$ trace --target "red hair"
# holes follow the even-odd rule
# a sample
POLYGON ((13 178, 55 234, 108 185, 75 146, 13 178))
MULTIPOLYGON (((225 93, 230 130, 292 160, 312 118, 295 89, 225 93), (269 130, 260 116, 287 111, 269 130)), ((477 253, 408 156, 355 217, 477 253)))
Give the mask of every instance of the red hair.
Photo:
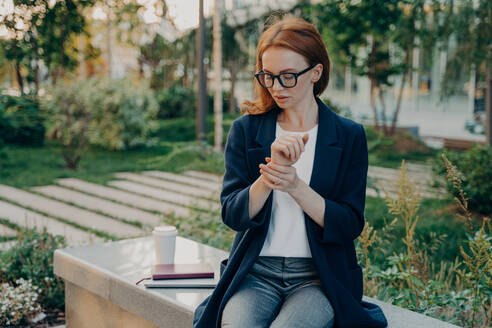
MULTIPOLYGON (((272 47, 282 47, 293 51, 305 57, 309 65, 311 65, 319 63, 323 65, 323 71, 319 80, 314 84, 313 91, 314 95, 319 96, 326 89, 329 80, 330 66, 330 62, 328 54, 319 32, 312 24, 301 18, 290 16, 284 16, 284 17, 268 27, 260 36, 257 49, 256 64, 256 72, 263 68, 262 57, 267 48, 272 47)), ((257 98, 253 101, 244 101, 240 107, 241 113, 247 112, 249 114, 261 114, 269 111, 276 103, 268 91, 260 85, 257 80, 253 78, 255 98, 257 98)))

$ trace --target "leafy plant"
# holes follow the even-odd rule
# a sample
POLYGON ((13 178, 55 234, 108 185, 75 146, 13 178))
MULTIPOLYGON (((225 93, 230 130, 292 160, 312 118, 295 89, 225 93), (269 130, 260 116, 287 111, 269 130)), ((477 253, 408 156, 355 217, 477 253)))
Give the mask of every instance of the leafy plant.
POLYGON ((0 324, 2 327, 21 326, 25 326, 30 325, 37 315, 41 314, 42 309, 38 301, 40 291, 40 287, 33 286, 31 280, 26 280, 20 278, 15 281, 15 286, 8 283, 1 284, 0 293, 0 324))
POLYGON ((460 245, 460 253, 453 262, 442 261, 438 267, 431 259, 432 253, 437 251, 449 236, 446 234, 430 233, 428 241, 415 234, 419 219, 420 196, 414 183, 408 179, 403 161, 398 179, 393 185, 391 192, 384 189, 389 214, 394 215, 393 221, 384 224, 380 231, 367 224, 356 244, 359 259, 364 265, 364 286, 366 295, 374 296, 382 300, 453 323, 468 327, 489 327, 491 314, 492 251, 490 229, 490 224, 485 218, 479 231, 474 228, 471 214, 467 209, 466 193, 462 190, 460 177, 455 167, 444 157, 449 179, 458 190, 457 201, 462 212, 458 217, 465 221, 469 234, 465 245, 460 245), (405 246, 405 252, 395 252, 392 248, 394 238, 399 238, 405 246), (379 252, 384 255, 385 261, 382 266, 375 265, 371 260, 379 252), (403 221, 404 229, 401 238, 395 228, 398 221, 403 221), (485 232, 487 223, 489 232, 485 232))
POLYGON ((84 105, 91 111, 92 117, 89 130, 89 140, 91 144, 114 150, 121 150, 143 145, 147 146, 155 143, 149 137, 149 133, 153 129, 158 108, 153 93, 148 87, 143 84, 138 84, 128 79, 117 80, 101 79, 91 79, 86 85, 86 90, 82 93, 84 105))
MULTIPOLYGON (((492 215, 492 164, 492 148, 487 146, 478 146, 478 145, 464 152, 444 152, 445 156, 454 164, 453 174, 457 178, 448 179, 446 186, 451 195, 461 200, 460 189, 456 188, 456 179, 459 179, 463 193, 467 195, 466 204, 462 203, 460 207, 467 205, 470 211, 476 211, 483 215, 492 215)), ((443 176, 447 174, 446 163, 440 160, 435 160, 434 169, 438 174, 443 176)))
POLYGON ((44 142, 45 130, 43 113, 41 112, 38 100, 33 96, 24 95, 19 97, 0 94, 0 139, 6 143, 22 145, 42 146, 44 142))
POLYGON ((50 138, 58 140, 63 147, 62 153, 66 163, 66 167, 70 169, 76 169, 83 153, 86 150, 89 139, 89 126, 92 119, 92 114, 90 108, 85 104, 83 94, 86 90, 86 86, 87 82, 66 84, 62 87, 55 87, 49 97, 44 98, 42 105, 51 118, 49 130, 50 138))
POLYGON ((39 301, 45 309, 52 310, 59 310, 64 311, 65 300, 64 297, 64 284, 62 279, 54 275, 53 268, 53 254, 56 249, 67 246, 63 236, 54 236, 46 232, 45 228, 41 233, 34 229, 24 229, 19 232, 17 242, 13 247, 6 251, 0 253, 0 282, 13 284, 17 279, 21 278, 32 281, 32 284, 40 289, 39 296, 39 301))
MULTIPOLYGON (((465 286, 471 291, 471 317, 468 322, 472 326, 479 324, 483 320, 478 318, 483 310, 484 321, 490 322, 492 312, 492 237, 486 233, 485 227, 489 220, 488 218, 484 218, 480 229, 474 232, 473 221, 472 215, 468 208, 468 200, 466 194, 462 186, 462 177, 456 167, 448 159, 445 154, 441 154, 446 168, 448 182, 451 182, 453 187, 458 195, 455 199, 463 213, 459 215, 465 222, 470 233, 468 235, 468 251, 467 253, 461 245, 460 250, 466 268, 457 270, 457 274, 461 277, 465 286)), ((487 230, 491 231, 490 225, 487 230)))

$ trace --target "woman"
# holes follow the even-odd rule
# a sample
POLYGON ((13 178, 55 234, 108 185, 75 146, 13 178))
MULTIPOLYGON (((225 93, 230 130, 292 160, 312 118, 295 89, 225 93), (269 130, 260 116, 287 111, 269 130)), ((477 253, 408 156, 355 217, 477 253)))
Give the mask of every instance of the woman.
POLYGON ((318 32, 312 25, 300 18, 285 17, 263 32, 258 43, 255 81, 256 101, 244 103, 242 109, 249 113, 234 121, 229 134, 225 152, 225 172, 221 197, 223 222, 237 232, 229 257, 221 263, 221 278, 215 290, 195 311, 194 327, 387 327, 386 319, 379 306, 363 301, 362 271, 357 262, 354 241, 363 230, 366 181, 368 164, 366 139, 363 126, 337 115, 318 98, 328 84, 330 63, 326 49, 318 32))

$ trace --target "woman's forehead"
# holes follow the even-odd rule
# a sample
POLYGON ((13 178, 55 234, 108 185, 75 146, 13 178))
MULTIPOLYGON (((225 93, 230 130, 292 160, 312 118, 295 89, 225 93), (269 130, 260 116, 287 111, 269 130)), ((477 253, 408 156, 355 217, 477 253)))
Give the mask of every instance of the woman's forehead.
POLYGON ((307 64, 307 60, 300 54, 289 49, 277 47, 268 47, 264 52, 262 56, 262 69, 274 73, 280 73, 286 70, 298 70, 303 67, 307 64))

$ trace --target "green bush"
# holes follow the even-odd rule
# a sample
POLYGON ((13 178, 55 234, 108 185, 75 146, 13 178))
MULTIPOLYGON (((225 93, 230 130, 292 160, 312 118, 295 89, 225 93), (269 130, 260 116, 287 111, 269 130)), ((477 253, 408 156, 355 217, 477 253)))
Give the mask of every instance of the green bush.
POLYGON ((158 103, 159 108, 158 113, 158 119, 171 119, 181 117, 193 117, 196 109, 195 105, 196 103, 196 94, 194 90, 177 85, 166 89, 155 91, 155 97, 158 103))
POLYGON ((50 138, 59 141, 62 147, 62 154, 66 163, 66 167, 70 169, 76 169, 83 153, 87 148, 89 136, 89 127, 92 117, 90 109, 86 104, 87 82, 79 82, 75 83, 68 83, 63 86, 57 86, 44 98, 42 98, 42 107, 51 119, 47 124, 50 138))
POLYGON ((91 144, 101 146, 108 149, 119 150, 127 149, 135 146, 148 145, 153 144, 148 134, 151 131, 157 115, 158 106, 153 93, 148 87, 142 84, 138 84, 127 79, 117 80, 100 79, 100 80, 93 79, 89 81, 85 101, 92 114, 92 118, 89 130, 89 140, 91 144))
MULTIPOLYGON (((469 199, 469 209, 485 215, 492 215, 492 148, 488 146, 476 146, 464 152, 456 152, 444 151, 447 157, 458 169, 462 177, 462 187, 469 199)), ((440 155, 435 160, 433 170, 444 177, 446 174, 446 167, 440 155)), ((451 182, 447 182, 446 186, 449 192, 454 196, 458 196, 458 192, 451 182)))
POLYGON ((77 81, 67 84, 57 86, 43 104, 52 119, 50 127, 53 132, 57 131, 64 135, 63 140, 87 138, 88 143, 112 150, 121 150, 137 146, 152 144, 149 134, 153 128, 158 108, 152 91, 144 85, 135 83, 126 79, 119 80, 97 79, 93 78, 85 81, 77 81))
POLYGON ((65 241, 63 236, 54 236, 44 231, 39 233, 34 229, 24 229, 18 235, 18 243, 8 250, 0 253, 0 282, 13 284, 20 278, 32 280, 33 285, 40 288, 40 302, 44 309, 64 311, 64 284, 62 279, 54 275, 53 268, 53 254, 55 250, 66 246, 65 241))
MULTIPOLYGON (((196 140, 196 120, 193 118, 179 118, 167 120, 162 120, 158 122, 158 127, 151 135, 158 138, 163 141, 169 142, 174 141, 180 142, 185 141, 192 141, 196 140)), ((214 140, 214 118, 212 115, 208 115, 206 119, 206 139, 209 144, 213 144, 214 140)), ((223 144, 225 144, 230 127, 232 123, 232 119, 236 116, 230 116, 229 114, 225 114, 223 118, 223 144)))
POLYGON ((384 136, 384 133, 375 129, 371 126, 364 126, 368 145, 369 159, 370 165, 375 165, 380 166, 397 168, 402 159, 413 161, 425 162, 429 159, 433 158, 435 151, 406 131, 397 132, 392 136, 384 136))
POLYGON ((2 139, 0 137, 0 169, 6 165, 4 163, 7 158, 7 154, 4 148, 4 143, 2 139))
POLYGON ((45 131, 43 114, 40 108, 38 100, 33 96, 20 96, 0 95, 0 138, 6 143, 24 145, 41 146, 44 142, 45 131))

